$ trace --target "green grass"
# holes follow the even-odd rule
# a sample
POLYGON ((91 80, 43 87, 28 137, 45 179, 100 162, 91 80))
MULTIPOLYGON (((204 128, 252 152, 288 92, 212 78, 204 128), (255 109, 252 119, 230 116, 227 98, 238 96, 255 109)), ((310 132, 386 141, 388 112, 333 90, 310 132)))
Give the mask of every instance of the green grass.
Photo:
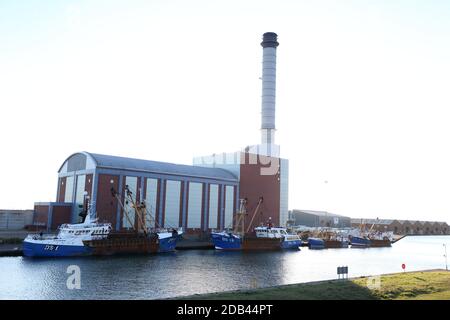
MULTIPOLYGON (((378 299, 390 300, 395 299, 401 300, 416 299, 449 299, 450 293, 450 272, 441 270, 436 270, 437 271, 403 273, 382 276, 380 289, 372 290, 372 294, 378 299)), ((364 285, 363 279, 356 279, 352 281, 359 286, 364 285)))
POLYGON ((289 285, 251 290, 246 290, 190 296, 181 299, 231 300, 233 299, 240 300, 258 299, 269 300, 395 300, 403 300, 416 299, 425 300, 429 299, 438 300, 450 300, 450 272, 443 270, 435 270, 431 271, 402 273, 381 276, 379 282, 380 286, 375 288, 368 286, 370 278, 364 277, 346 280, 338 280, 289 285))

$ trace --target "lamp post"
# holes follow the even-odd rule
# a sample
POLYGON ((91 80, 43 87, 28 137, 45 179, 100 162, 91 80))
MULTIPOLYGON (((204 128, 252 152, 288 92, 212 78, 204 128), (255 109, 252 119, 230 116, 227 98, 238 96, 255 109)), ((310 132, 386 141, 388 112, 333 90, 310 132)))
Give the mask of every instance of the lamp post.
POLYGON ((447 256, 446 244, 443 244, 445 252, 444 256, 445 258, 446 270, 448 271, 447 256))

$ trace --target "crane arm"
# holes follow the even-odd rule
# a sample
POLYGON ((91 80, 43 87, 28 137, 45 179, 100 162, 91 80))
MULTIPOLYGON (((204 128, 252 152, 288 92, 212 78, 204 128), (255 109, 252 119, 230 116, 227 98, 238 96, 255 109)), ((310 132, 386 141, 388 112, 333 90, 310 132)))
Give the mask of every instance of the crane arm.
POLYGON ((263 201, 263 197, 260 197, 256 208, 255 209, 250 222, 246 231, 246 233, 248 233, 258 210, 259 210, 260 206, 263 201))
POLYGON ((131 223, 131 219, 129 218, 128 213, 123 204, 120 198, 120 197, 114 189, 115 188, 111 188, 111 192, 113 197, 116 198, 119 204, 122 209, 127 220, 130 225, 134 230, 134 224, 131 223))

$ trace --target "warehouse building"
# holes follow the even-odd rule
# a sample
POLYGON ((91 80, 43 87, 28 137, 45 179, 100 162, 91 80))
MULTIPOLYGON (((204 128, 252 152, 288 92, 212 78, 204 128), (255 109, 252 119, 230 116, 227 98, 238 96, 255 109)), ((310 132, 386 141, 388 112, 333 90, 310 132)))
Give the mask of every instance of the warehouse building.
POLYGON ((293 226, 321 227, 338 228, 351 228, 351 218, 345 216, 339 215, 324 211, 300 210, 291 210, 290 213, 290 219, 292 222, 293 226))
POLYGON ((449 225, 445 222, 423 221, 406 220, 386 219, 365 219, 359 218, 357 219, 351 219, 352 227, 359 227, 363 225, 369 228, 380 231, 391 231, 395 234, 404 235, 402 234, 417 235, 443 235, 450 234, 450 230, 449 225))
MULTIPOLYGON (((130 229, 137 226, 138 219, 131 207, 131 203, 126 202, 124 189, 127 185, 136 203, 145 202, 147 214, 146 220, 149 227, 183 227, 188 234, 206 232, 216 229, 232 228, 234 216, 239 207, 239 199, 247 199, 247 212, 255 215, 251 226, 256 226, 269 220, 274 224, 282 224, 283 216, 280 217, 284 209, 287 220, 287 178, 280 176, 279 159, 259 155, 255 157, 248 153, 239 154, 240 163, 229 170, 217 167, 208 167, 205 162, 201 167, 127 158, 83 152, 70 155, 63 163, 58 172, 58 181, 56 202, 45 203, 39 202, 35 203, 34 225, 46 225, 48 229, 54 230, 63 223, 77 223, 81 221, 80 213, 90 204, 100 222, 111 222, 115 230, 130 229), (277 164, 276 173, 267 175, 260 173, 273 165, 277 164), (112 187, 119 195, 123 208, 111 192, 112 187), (124 210, 131 213, 131 222, 124 214, 124 210), (256 213, 254 212, 261 197, 263 201, 256 213), (256 159, 255 163, 249 158, 256 159)), ((247 227, 251 221, 246 221, 247 227)), ((252 219, 248 214, 247 220, 252 219)))
POLYGON ((130 229, 138 222, 133 214, 130 222, 124 215, 124 210, 111 192, 111 187, 119 194, 127 212, 133 211, 130 204, 125 201, 125 185, 133 193, 133 201, 146 203, 148 217, 145 221, 151 221, 151 227, 182 227, 191 232, 220 228, 231 223, 238 202, 236 198, 239 186, 237 177, 230 172, 219 168, 208 168, 159 162, 80 152, 69 156, 62 165, 58 174, 57 201, 53 203, 35 203, 35 222, 45 222, 52 229, 65 222, 76 223, 82 219, 79 215, 89 201, 92 205, 92 211, 96 213, 99 220, 112 223, 115 230, 130 229))

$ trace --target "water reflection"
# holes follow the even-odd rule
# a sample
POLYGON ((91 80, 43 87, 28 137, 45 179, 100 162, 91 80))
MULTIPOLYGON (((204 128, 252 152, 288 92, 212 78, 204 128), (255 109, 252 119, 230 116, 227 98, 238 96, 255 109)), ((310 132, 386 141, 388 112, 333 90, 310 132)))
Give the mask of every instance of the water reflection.
POLYGON ((18 257, 0 258, 0 299, 152 299, 211 292, 268 286, 331 279, 335 279, 337 266, 349 266, 349 277, 396 272, 401 272, 401 264, 405 263, 408 271, 441 268, 445 268, 443 242, 450 246, 450 237, 407 237, 390 248, 313 250, 304 248, 300 251, 276 252, 255 252, 251 253, 204 251, 181 251, 176 253, 146 256, 69 258, 63 259, 30 259, 18 257), (68 275, 66 271, 69 265, 79 265, 81 272, 81 290, 68 290, 66 284, 68 275))

